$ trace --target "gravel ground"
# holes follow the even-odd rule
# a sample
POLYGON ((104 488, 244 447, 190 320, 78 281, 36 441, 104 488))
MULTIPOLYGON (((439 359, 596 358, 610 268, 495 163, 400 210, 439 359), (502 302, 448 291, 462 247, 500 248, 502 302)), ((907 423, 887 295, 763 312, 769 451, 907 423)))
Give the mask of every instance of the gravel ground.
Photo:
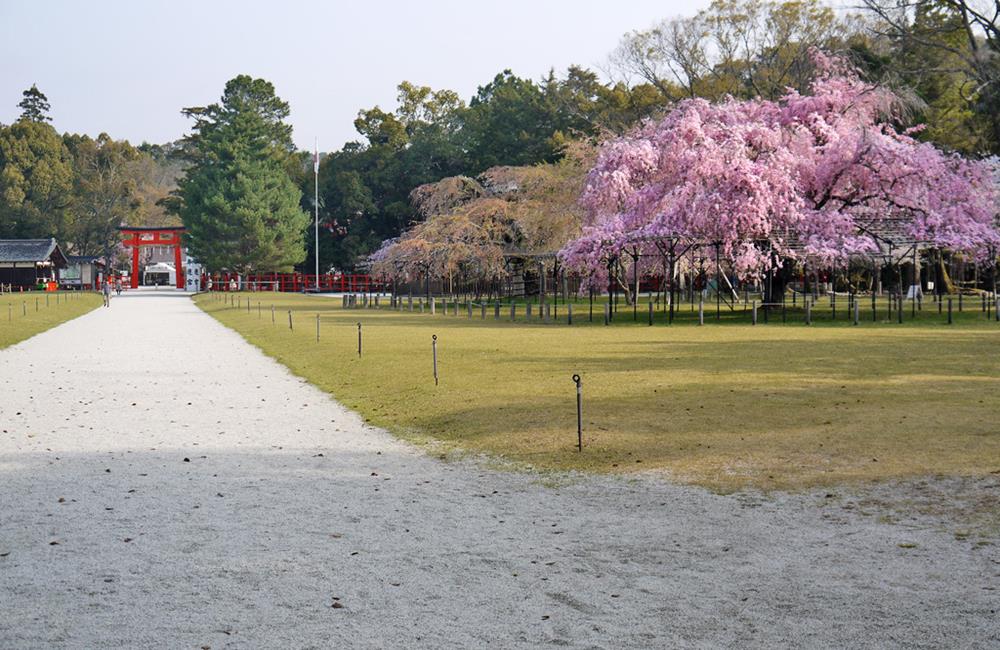
MULTIPOLYGON (((868 503, 904 498, 914 485, 882 486, 870 494, 841 490, 791 495, 715 494, 655 477, 547 477, 492 470, 472 460, 445 462, 371 427, 198 310, 183 294, 139 291, 113 300, 113 304, 0 352, 0 648, 163 647, 167 648, 500 647, 997 647, 1000 640, 1000 549, 997 541, 959 534, 939 517, 874 510, 868 503)), ((977 495, 1000 496, 999 478, 976 483, 977 495)), ((948 499, 948 482, 931 484, 948 499)))

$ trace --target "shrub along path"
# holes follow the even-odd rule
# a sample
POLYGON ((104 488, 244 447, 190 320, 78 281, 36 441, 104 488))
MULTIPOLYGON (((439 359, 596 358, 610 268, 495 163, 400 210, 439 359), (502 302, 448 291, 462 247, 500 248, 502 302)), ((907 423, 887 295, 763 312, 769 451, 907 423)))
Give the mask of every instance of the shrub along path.
MULTIPOLYGON (((21 648, 164 647, 535 647, 549 643, 574 647, 785 646, 957 646, 995 643, 997 547, 950 529, 933 517, 911 513, 900 523, 878 515, 872 499, 893 496, 900 488, 864 492, 826 488, 818 492, 722 495, 649 477, 539 475, 495 471, 471 460, 441 460, 373 428, 214 321, 179 293, 138 293, 0 352, 0 601, 0 646, 21 648)), ((943 484, 929 482, 906 490, 936 502, 943 484)))

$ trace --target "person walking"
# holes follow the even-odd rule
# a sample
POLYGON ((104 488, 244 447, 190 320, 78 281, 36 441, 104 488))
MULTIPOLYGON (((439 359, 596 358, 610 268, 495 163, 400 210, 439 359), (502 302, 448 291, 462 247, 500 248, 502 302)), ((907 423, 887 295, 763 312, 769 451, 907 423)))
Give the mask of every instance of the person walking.
POLYGON ((122 286, 122 282, 120 277, 117 277, 115 283, 115 291, 117 296, 121 296, 122 286))
POLYGON ((103 288, 103 301, 105 307, 110 307, 110 302, 112 289, 112 285, 109 279, 104 281, 103 288))

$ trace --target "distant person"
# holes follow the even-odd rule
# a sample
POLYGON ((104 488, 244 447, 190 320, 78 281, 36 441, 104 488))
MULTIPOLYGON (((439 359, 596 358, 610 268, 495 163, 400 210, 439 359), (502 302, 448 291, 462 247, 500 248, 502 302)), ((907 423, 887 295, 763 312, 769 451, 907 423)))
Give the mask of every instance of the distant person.
POLYGON ((103 291, 102 289, 104 307, 110 307, 110 301, 111 297, 112 287, 110 280, 107 280, 103 285, 103 291))
POLYGON ((237 289, 237 284, 235 279, 230 279, 229 286, 229 290, 234 293, 237 289))
POLYGON ((115 282, 115 291, 117 296, 120 296, 122 291, 122 282, 120 278, 117 278, 115 282))

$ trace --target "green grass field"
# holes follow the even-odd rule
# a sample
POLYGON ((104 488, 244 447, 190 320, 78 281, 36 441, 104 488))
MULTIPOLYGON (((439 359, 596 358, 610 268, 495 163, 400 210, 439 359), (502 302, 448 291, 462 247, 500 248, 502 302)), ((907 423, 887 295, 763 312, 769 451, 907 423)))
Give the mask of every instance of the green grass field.
POLYGON ((9 346, 88 312, 102 304, 101 296, 95 292, 85 291, 46 293, 39 292, 17 293, 7 293, 0 295, 0 349, 9 346))
POLYGON ((830 321, 830 312, 816 305, 813 326, 805 326, 801 311, 788 311, 785 325, 773 311, 768 325, 749 326, 746 312, 729 313, 716 324, 713 311, 702 328, 696 324, 696 313, 681 305, 678 324, 644 325, 645 305, 640 305, 638 325, 623 308, 612 326, 603 327, 603 305, 595 313, 595 324, 586 323, 587 307, 579 304, 574 327, 565 325, 565 305, 560 305, 560 323, 512 323, 466 312, 433 315, 370 309, 343 309, 339 298, 268 293, 238 295, 241 309, 228 306, 219 295, 201 294, 195 301, 208 313, 375 424, 413 441, 440 441, 444 446, 537 468, 621 472, 662 469, 677 479, 726 490, 749 486, 770 489, 934 475, 976 476, 1000 472, 1000 325, 969 305, 950 327, 927 302, 917 321, 887 322, 830 321), (584 379, 584 450, 577 453, 574 372, 584 379), (431 335, 438 335, 440 386, 433 385, 431 335), (363 357, 357 355, 357 322, 363 325, 363 357), (320 341, 316 341, 316 314, 321 318, 320 341), (294 331, 288 328, 288 310, 293 310, 294 331))

